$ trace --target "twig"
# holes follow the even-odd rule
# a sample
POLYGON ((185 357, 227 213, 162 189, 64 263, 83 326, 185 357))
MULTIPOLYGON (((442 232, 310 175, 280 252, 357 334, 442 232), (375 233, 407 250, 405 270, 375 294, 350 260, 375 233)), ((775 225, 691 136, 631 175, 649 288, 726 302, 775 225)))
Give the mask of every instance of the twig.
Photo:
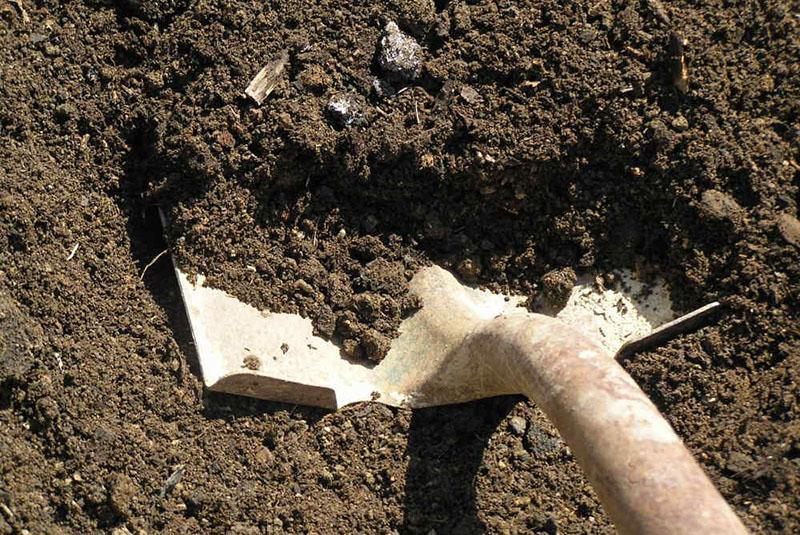
POLYGON ((71 251, 66 260, 69 261, 73 259, 76 253, 79 246, 79 243, 76 243, 71 250, 71 251))
POLYGON ((143 279, 148 269, 156 263, 162 256, 168 252, 168 249, 166 249, 161 252, 148 263, 144 268, 140 276, 140 280, 144 280, 143 279))
POLYGON ((414 110, 415 114, 416 122, 419 126, 420 122, 420 120, 417 103, 415 96, 413 101, 414 105, 414 110))

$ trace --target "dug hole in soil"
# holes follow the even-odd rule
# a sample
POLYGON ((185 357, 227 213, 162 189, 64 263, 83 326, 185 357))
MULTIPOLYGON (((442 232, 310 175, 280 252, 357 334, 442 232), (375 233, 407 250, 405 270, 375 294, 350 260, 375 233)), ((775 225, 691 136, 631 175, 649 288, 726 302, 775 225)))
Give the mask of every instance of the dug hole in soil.
POLYGON ((800 12, 796 3, 773 1, 704 8, 688 2, 361 2, 190 2, 186 0, 103 2, 2 1, 0 11, 0 533, 85 532, 403 532, 416 533, 607 532, 613 529, 563 441, 534 405, 509 397, 414 412, 361 403, 335 413, 203 392, 167 254, 150 263, 169 247, 183 268, 259 308, 304 314, 325 335, 359 358, 380 360, 401 319, 415 308, 404 287, 416 268, 433 261, 490 290, 558 300, 578 274, 606 276, 618 267, 659 274, 671 283, 673 301, 686 311, 719 299, 726 308, 718 322, 628 360, 627 369, 662 411, 749 528, 757 532, 800 532, 799 308, 800 246, 799 198, 800 12), (243 92, 264 64, 287 57, 276 86, 259 106, 243 92), (380 51, 388 32, 413 48, 412 63, 392 68, 380 51), (154 207, 162 206, 172 222, 165 244, 154 207), (675 42, 682 42, 686 79, 681 75, 675 42))

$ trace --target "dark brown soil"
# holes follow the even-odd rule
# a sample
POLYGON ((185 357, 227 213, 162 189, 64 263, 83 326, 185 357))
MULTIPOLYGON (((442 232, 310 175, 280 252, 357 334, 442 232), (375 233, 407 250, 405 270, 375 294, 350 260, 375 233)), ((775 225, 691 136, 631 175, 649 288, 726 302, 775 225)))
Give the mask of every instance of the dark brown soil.
POLYGON ((380 2, 360 4, 154 1, 39 3, 0 4, 0 533, 110 530, 250 532, 597 532, 611 527, 565 445, 533 405, 506 398, 413 412, 365 403, 334 413, 202 393, 167 257, 141 272, 165 248, 153 207, 159 202, 171 217, 169 244, 184 266, 256 306, 302 313, 355 354, 379 359, 400 318, 417 305, 406 301, 404 283, 421 264, 432 260, 490 288, 557 300, 577 274, 629 266, 660 270, 673 284, 673 298, 686 309, 723 298, 727 311, 718 323, 629 360, 628 369, 660 407, 750 528, 763 533, 800 531, 800 282, 799 164, 800 53, 799 4, 774 1, 705 8, 684 2, 598 3, 380 2), (420 76, 395 97, 377 95, 372 81, 381 74, 375 53, 381 30, 392 19, 425 48, 420 76), (290 55, 283 80, 260 107, 242 95, 247 83, 266 62, 286 48, 290 55), (346 128, 326 111, 330 98, 340 94, 360 95, 364 121, 346 128), (689 91, 674 87, 673 30, 684 40, 689 91))

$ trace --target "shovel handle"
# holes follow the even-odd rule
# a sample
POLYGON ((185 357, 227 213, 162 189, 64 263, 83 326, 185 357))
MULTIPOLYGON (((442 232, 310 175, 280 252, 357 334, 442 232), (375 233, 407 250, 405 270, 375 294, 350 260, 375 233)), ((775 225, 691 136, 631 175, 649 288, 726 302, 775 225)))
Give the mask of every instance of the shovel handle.
POLYGON ((595 342, 558 320, 539 315, 525 317, 501 316, 491 321, 480 337, 486 345, 486 354, 494 354, 497 372, 542 408, 558 429, 592 484, 611 519, 621 533, 650 534, 747 533, 746 529, 658 410, 623 368, 595 342))

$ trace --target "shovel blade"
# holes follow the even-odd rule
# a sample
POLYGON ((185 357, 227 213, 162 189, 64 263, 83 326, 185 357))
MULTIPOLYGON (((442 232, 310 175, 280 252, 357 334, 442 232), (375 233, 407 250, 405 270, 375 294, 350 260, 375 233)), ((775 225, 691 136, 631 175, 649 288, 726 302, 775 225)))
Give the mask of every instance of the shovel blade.
MULTIPOLYGON (((424 306, 400 325, 400 332, 385 359, 377 365, 353 361, 343 356, 338 345, 314 335, 311 321, 296 314, 273 313, 261 311, 220 290, 205 286, 202 275, 193 281, 179 269, 175 271, 191 329, 205 385, 210 390, 290 403, 335 409, 353 402, 375 400, 392 406, 420 407, 464 402, 496 395, 517 393, 515 388, 501 381, 486 355, 472 355, 460 350, 469 334, 478 330, 481 324, 498 316, 524 316, 530 314, 519 306, 521 299, 469 288, 461 284, 448 272, 436 266, 422 269, 410 283, 410 291, 421 298, 424 306)), ((595 313, 598 306, 613 306, 615 326, 627 315, 642 329, 640 314, 630 315, 637 308, 626 296, 625 307, 618 306, 616 297, 605 293, 600 301, 575 300, 566 317, 586 328, 587 314, 595 319, 593 326, 602 337, 602 330, 595 313), (585 313, 575 315, 576 307, 585 313)), ((578 287, 573 294, 588 296, 586 288, 578 287)), ((605 339, 606 345, 619 345, 623 340, 605 339)))

